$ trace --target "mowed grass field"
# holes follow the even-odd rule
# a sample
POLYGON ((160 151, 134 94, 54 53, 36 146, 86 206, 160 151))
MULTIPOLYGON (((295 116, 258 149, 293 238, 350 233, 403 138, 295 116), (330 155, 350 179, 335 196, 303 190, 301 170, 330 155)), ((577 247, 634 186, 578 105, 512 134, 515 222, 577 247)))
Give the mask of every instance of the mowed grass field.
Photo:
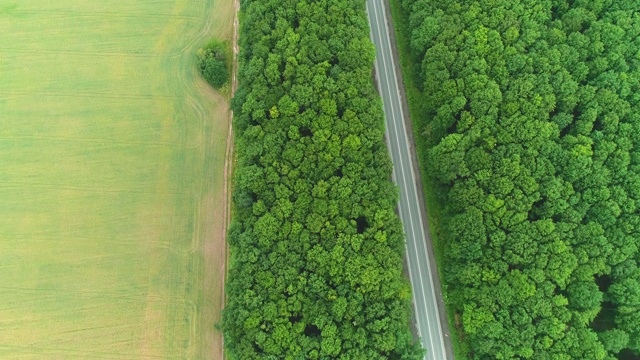
POLYGON ((220 318, 224 261, 224 222, 223 174, 228 118, 227 98, 210 90, 199 78, 194 63, 196 50, 213 36, 227 38, 232 32, 233 5, 230 0, 54 0, 0 0, 0 359, 220 359, 222 336, 213 326, 220 318))

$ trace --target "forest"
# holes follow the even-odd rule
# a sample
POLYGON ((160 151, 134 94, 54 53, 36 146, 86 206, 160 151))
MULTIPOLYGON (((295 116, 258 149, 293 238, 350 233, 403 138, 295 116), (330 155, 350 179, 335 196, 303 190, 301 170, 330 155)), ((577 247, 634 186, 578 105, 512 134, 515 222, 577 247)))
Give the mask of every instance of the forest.
POLYGON ((489 1, 399 0, 405 37, 418 97, 409 100, 424 149, 419 155, 433 184, 432 189, 442 210, 439 216, 443 249, 442 267, 448 306, 454 311, 459 335, 468 359, 639 359, 640 350, 640 122, 640 0, 495 0, 489 1))
POLYGON ((349 1, 333 0, 244 0, 241 4, 239 42, 239 86, 232 103, 237 162, 234 172, 232 222, 228 233, 231 255, 222 325, 227 355, 232 359, 420 359, 424 352, 413 338, 410 329, 411 288, 402 271, 404 237, 400 221, 396 213, 397 189, 391 180, 391 162, 385 145, 382 104, 373 84, 372 71, 375 52, 370 40, 364 0, 349 1))

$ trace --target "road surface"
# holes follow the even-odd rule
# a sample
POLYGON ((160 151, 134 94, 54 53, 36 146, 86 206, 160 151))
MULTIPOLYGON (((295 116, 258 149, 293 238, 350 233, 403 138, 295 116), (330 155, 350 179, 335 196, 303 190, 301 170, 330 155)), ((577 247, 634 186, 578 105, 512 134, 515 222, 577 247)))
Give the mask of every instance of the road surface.
POLYGON ((371 31, 371 37, 376 49, 375 70, 378 88, 383 101, 386 123, 386 133, 389 150, 393 161, 393 177, 400 190, 399 204, 398 208, 406 236, 406 255, 409 275, 412 287, 416 329, 424 347, 428 350, 425 359, 432 360, 441 360, 452 359, 451 349, 445 317, 441 320, 441 299, 437 269, 429 255, 427 247, 427 239, 428 233, 425 229, 426 219, 423 206, 416 181, 419 170, 415 166, 410 148, 409 136, 399 86, 396 62, 390 39, 392 29, 388 23, 384 0, 367 0, 367 10, 371 31), (440 296, 440 301, 437 300, 436 291, 440 296))

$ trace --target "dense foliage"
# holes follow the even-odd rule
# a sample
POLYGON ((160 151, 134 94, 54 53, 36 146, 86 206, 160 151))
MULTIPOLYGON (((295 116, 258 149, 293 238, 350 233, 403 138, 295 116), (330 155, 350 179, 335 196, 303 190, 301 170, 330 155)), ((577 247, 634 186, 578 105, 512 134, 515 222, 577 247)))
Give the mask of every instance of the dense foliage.
POLYGON ((223 319, 226 349, 232 359, 419 359, 422 352, 412 339, 408 319, 411 290, 402 273, 403 236, 400 222, 394 211, 397 199, 396 189, 391 181, 391 163, 383 140, 384 128, 381 103, 372 83, 372 66, 375 52, 369 38, 364 1, 318 0, 243 1, 241 12, 239 71, 239 87, 232 102, 236 138, 237 162, 233 195, 235 208, 229 234, 232 256, 227 289, 228 298, 223 319))
POLYGON ((201 73, 206 81, 215 88, 220 88, 227 83, 229 70, 228 63, 228 55, 225 49, 225 43, 214 40, 196 52, 197 61, 197 65, 201 73))
POLYGON ((401 0, 408 23, 412 62, 420 67, 421 117, 427 119, 420 130, 429 148, 423 159, 438 184, 443 209, 444 275, 450 304, 461 316, 463 338, 470 346, 472 359, 612 359, 620 352, 640 354, 640 215, 640 1, 636 0, 401 0))

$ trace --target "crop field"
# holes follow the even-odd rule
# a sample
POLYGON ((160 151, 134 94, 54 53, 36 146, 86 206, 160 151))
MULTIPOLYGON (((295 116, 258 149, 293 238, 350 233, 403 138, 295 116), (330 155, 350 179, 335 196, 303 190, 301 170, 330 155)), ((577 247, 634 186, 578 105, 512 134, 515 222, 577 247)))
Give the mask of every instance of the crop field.
POLYGON ((234 7, 230 0, 135 0, 18 0, 0 2, 0 359, 196 359, 219 358, 223 339, 213 325, 220 320, 224 266, 224 223, 223 172, 228 120, 227 98, 210 90, 199 78, 194 64, 195 50, 213 36, 229 37, 234 7))

